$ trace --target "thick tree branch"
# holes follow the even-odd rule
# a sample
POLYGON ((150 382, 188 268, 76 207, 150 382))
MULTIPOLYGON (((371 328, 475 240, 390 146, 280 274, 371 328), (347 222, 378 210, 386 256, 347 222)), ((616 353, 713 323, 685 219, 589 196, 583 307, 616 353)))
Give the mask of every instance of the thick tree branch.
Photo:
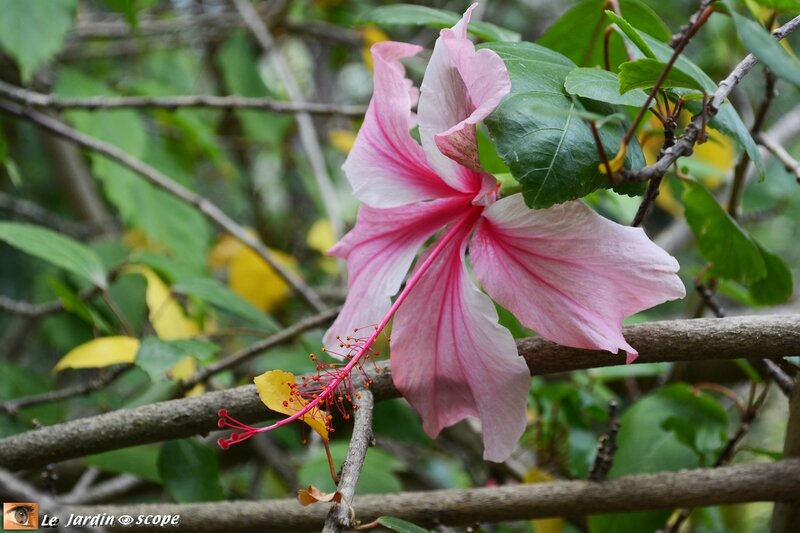
MULTIPOLYGON (((261 421, 278 416, 265 408, 259 399, 254 384, 195 397, 157 403, 133 409, 126 409, 71 421, 23 433, 0 440, 0 468, 36 468, 49 463, 114 449, 207 433, 217 429, 218 410, 225 408, 235 417, 247 423, 261 421)), ((623 329, 626 339, 641 352, 635 363, 747 358, 755 354, 769 359, 800 354, 800 315, 774 315, 665 321, 627 326, 623 329)), ((534 375, 551 374, 598 367, 624 364, 625 355, 563 347, 539 338, 529 338, 518 341, 518 348, 534 375)), ((400 395, 393 385, 389 365, 381 362, 377 370, 368 374, 374 381, 370 388, 377 402, 400 395)))
POLYGON ((353 510, 352 506, 356 488, 368 449, 373 444, 373 429, 372 425, 374 400, 372 393, 367 389, 357 391, 354 428, 347 454, 343 466, 337 490, 342 495, 341 502, 334 505, 330 510, 323 529, 323 533, 341 533, 343 529, 353 526, 353 510))
POLYGON ((152 184, 185 203, 194 207, 213 223, 253 250, 273 268, 284 280, 318 312, 325 310, 326 306, 311 288, 298 276, 275 259, 269 249, 221 210, 216 204, 175 182, 159 171, 113 145, 84 134, 53 117, 14 103, 0 100, 0 112, 29 120, 48 131, 88 149, 103 155, 140 175, 152 184))
POLYGON ((32 107, 42 107, 56 110, 73 109, 81 109, 89 111, 128 108, 157 108, 171 110, 188 108, 254 109, 280 113, 304 113, 322 115, 340 115, 360 118, 365 112, 365 107, 356 105, 341 105, 322 103, 280 101, 268 98, 260 98, 236 96, 188 95, 162 97, 142 96, 63 98, 56 95, 38 93, 0 81, 0 95, 32 107))
MULTIPOLYGON (((706 107, 705 112, 698 113, 685 128, 683 133, 672 147, 664 151, 663 156, 655 164, 639 169, 621 169, 617 174, 621 176, 625 182, 639 182, 646 181, 663 176, 680 157, 691 155, 695 145, 704 130, 708 120, 716 114, 733 89, 741 80, 757 64, 757 60, 751 53, 742 60, 726 78, 720 82, 716 91, 706 107)), ((797 16, 773 32, 773 36, 779 40, 784 38, 800 27, 800 16, 797 16)))
MULTIPOLYGON (((800 496, 800 458, 766 464, 751 464, 709 469, 627 476, 599 483, 584 481, 566 481, 485 488, 427 491, 357 497, 353 503, 359 517, 365 521, 384 515, 391 515, 428 527, 441 524, 454 525, 468 525, 478 522, 496 522, 570 515, 571 516, 666 509, 684 505, 706 506, 757 501, 787 501, 800 496)), ((111 515, 168 514, 181 515, 181 530, 197 532, 239 531, 244 532, 279 531, 318 531, 326 518, 327 508, 323 506, 301 507, 296 500, 275 500, 271 501, 243 501, 188 504, 167 504, 163 503, 86 507, 68 507, 65 511, 80 514, 107 513, 111 515)))
MULTIPOLYGON (((800 386, 795 385, 789 404, 789 419, 787 426, 783 454, 785 459, 800 460, 800 386)), ((790 533, 795 532, 800 521, 800 499, 793 502, 776 503, 773 513, 772 520, 771 533, 790 533)))

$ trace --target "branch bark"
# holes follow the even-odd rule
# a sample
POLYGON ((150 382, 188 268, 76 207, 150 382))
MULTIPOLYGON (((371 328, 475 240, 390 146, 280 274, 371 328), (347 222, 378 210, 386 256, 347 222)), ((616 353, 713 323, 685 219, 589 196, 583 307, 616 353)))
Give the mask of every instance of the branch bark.
POLYGON ((304 102, 290 102, 264 98, 234 96, 188 95, 159 97, 141 96, 64 98, 56 95, 39 93, 0 81, 0 95, 32 107, 41 107, 55 110, 74 109, 81 109, 90 111, 127 108, 157 108, 171 110, 188 108, 254 109, 280 113, 304 113, 322 115, 339 115, 353 117, 362 117, 367 109, 363 106, 304 102))
MULTIPOLYGON (((0 439, 0 467, 15 469, 40 467, 49 463, 115 449, 206 433, 217 429, 218 410, 225 408, 236 418, 248 423, 266 420, 278 415, 266 409, 259 399, 254 384, 193 397, 174 400, 82 418, 0 439)), ((747 358, 756 353, 761 357, 772 358, 796 355, 800 350, 800 315, 775 315, 664 321, 626 326, 623 330, 626 339, 641 352, 635 363, 747 358)), ((624 364, 624 356, 560 346, 540 338, 529 338, 518 341, 519 352, 525 358, 532 373, 537 375, 624 364)), ((376 402, 400 396, 393 384, 389 364, 381 363, 368 374, 374 382, 370 387, 376 402)), ((363 385, 358 378, 354 378, 355 386, 363 385)))
MULTIPOLYGON (((565 481, 484 488, 413 492, 357 497, 354 502, 358 518, 363 522, 385 515, 395 516, 428 527, 439 525, 468 525, 478 522, 495 522, 569 515, 573 516, 666 509, 686 505, 706 506, 757 501, 785 501, 796 499, 800 493, 800 459, 789 459, 767 464, 751 464, 709 469, 627 476, 599 483, 584 481, 565 481)), ((68 507, 65 511, 77 514, 137 515, 141 514, 180 515, 181 530, 197 532, 239 531, 243 532, 272 531, 318 531, 324 522, 328 509, 321 505, 303 507, 295 500, 274 500, 270 501, 242 501, 187 504, 142 504, 88 507, 68 507)))
POLYGON ((341 533, 343 529, 352 526, 353 510, 352 506, 356 488, 368 449, 373 444, 373 429, 372 425, 374 401, 372 393, 367 389, 357 391, 360 396, 356 401, 355 419, 353 432, 348 450, 343 466, 337 490, 342 495, 342 501, 331 508, 323 528, 323 533, 341 533))
MULTIPOLYGON (((784 459, 800 460, 800 386, 795 385, 793 393, 790 399, 789 410, 789 418, 783 453, 784 459)), ((800 501, 796 500, 792 502, 780 502, 775 505, 772 518, 771 533, 790 533, 795 532, 800 521, 800 501)))

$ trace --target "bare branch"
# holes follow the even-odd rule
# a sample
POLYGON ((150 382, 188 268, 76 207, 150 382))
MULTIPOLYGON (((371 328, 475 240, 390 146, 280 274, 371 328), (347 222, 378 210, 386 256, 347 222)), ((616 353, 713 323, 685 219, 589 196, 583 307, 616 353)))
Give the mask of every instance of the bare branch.
POLYGON ((782 146, 769 136, 765 134, 762 134, 757 137, 758 142, 772 154, 785 167, 787 171, 794 175, 799 184, 800 182, 800 163, 789 154, 782 146))
MULTIPOLYGON (((795 385, 789 404, 789 419, 787 424, 783 455, 785 459, 795 459, 800 458, 800 386, 795 385)), ((777 502, 773 512, 771 533, 792 533, 800 522, 800 501, 790 502, 777 502)))
MULTIPOLYGON (((15 217, 41 225, 81 240, 102 235, 114 227, 114 221, 100 222, 87 221, 82 222, 66 219, 32 202, 0 192, 0 210, 5 211, 15 217)), ((0 94, 2 91, 2 81, 0 81, 0 94)))
POLYGON ((32 107, 42 107, 56 110, 73 109, 81 109, 90 111, 129 108, 157 108, 171 110, 186 108, 256 109, 278 113, 304 113, 320 115, 340 115, 360 118, 365 112, 365 107, 356 105, 342 105, 296 101, 290 102, 264 98, 234 96, 188 95, 160 97, 146 96, 132 96, 112 97, 104 96, 77 98, 66 98, 51 94, 42 94, 9 84, 0 80, 0 95, 32 107))
POLYGON ((347 455, 344 462, 337 490, 342 495, 342 502, 334 505, 330 510, 323 529, 323 533, 341 533, 343 529, 353 526, 353 499, 355 495, 355 490, 364 462, 368 448, 373 444, 373 432, 372 423, 374 402, 372 394, 367 388, 356 392, 354 428, 347 455))
MULTIPOLYGON (((800 493, 800 459, 786 459, 775 463, 738 465, 719 468, 627 476, 599 483, 584 481, 563 481, 484 488, 458 489, 360 496, 355 499, 354 504, 365 521, 384 515, 391 515, 428 527, 441 524, 452 525, 468 525, 478 522, 497 522, 561 516, 583 516, 593 514, 646 511, 689 505, 707 506, 758 501, 779 501, 796 499, 800 493)), ((303 507, 294 499, 264 501, 235 501, 189 504, 158 503, 87 507, 68 507, 65 511, 77 514, 106 513, 110 515, 168 514, 181 516, 181 528, 199 533, 225 531, 257 532, 268 531, 319 531, 326 518, 327 509, 321 506, 303 507)))
MULTIPOLYGON (((0 468, 36 468, 48 463, 129 446, 191 436, 217 430, 218 410, 225 408, 233 416, 247 424, 280 416, 266 409, 260 400, 254 384, 198 396, 157 403, 133 409, 124 409, 95 416, 78 419, 0 439, 0 468)), ((800 315, 774 315, 665 321, 626 326, 622 329, 626 339, 641 352, 635 363, 747 358, 756 353, 761 357, 772 358, 795 355, 800 351, 800 315)), ((539 338, 529 338, 518 341, 519 352, 525 358, 532 373, 536 375, 561 373, 575 370, 624 364, 624 355, 564 347, 539 338)), ((374 381, 370 388, 377 402, 399 396, 393 384, 389 364, 381 363, 367 376, 374 381)))
POLYGON ((140 175, 152 184, 172 195, 181 201, 198 209, 205 217, 259 255, 265 261, 301 296, 318 312, 325 310, 326 306, 316 294, 301 278, 275 259, 267 247, 221 210, 215 203, 175 182, 159 171, 113 145, 84 134, 56 119, 40 112, 9 102, 0 100, 0 112, 30 120, 39 126, 57 135, 105 156, 140 175))
MULTIPOLYGON (((337 240, 342 236, 344 226, 340 215, 338 211, 335 193, 318 138, 312 117, 307 113, 298 111, 295 115, 299 130, 301 142, 305 150, 334 234, 337 240)), ((244 22, 265 52, 270 58, 280 81, 289 97, 290 101, 301 104, 305 101, 301 90, 290 67, 281 54, 269 29, 249 0, 232 0, 244 22)))
MULTIPOLYGON (((758 62, 752 54, 745 57, 724 80, 719 83, 717 90, 708 104, 706 113, 698 113, 685 128, 683 133, 672 147, 665 151, 662 158, 652 165, 639 169, 621 169, 617 174, 622 176, 624 182, 638 182, 647 181, 664 175, 675 162, 681 157, 691 155, 695 145, 702 133, 708 120, 716 114, 733 89, 741 80, 758 62)), ((800 27, 800 17, 799 15, 773 32, 773 36, 779 40, 784 38, 800 27)))

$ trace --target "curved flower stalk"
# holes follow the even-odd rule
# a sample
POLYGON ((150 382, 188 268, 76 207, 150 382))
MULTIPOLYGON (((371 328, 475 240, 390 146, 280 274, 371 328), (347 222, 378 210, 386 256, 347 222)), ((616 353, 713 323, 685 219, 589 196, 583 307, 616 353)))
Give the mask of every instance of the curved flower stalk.
POLYGON ((419 92, 406 77, 400 60, 420 53, 420 46, 384 41, 373 46, 374 94, 344 171, 362 205, 355 227, 329 253, 348 261, 349 293, 342 311, 324 338, 327 350, 347 361, 337 374, 303 409, 262 431, 299 419, 334 395, 341 397, 350 373, 371 351, 376 338, 394 317, 390 346, 392 375, 397 388, 421 415, 425 431, 434 438, 443 428, 470 416, 481 419, 486 460, 503 461, 509 456, 525 428, 530 375, 510 332, 500 324, 491 298, 515 314, 521 323, 548 339, 567 346, 627 353, 628 363, 638 355, 621 334, 622 321, 627 316, 685 294, 677 261, 650 241, 641 229, 622 226, 603 218, 582 203, 573 201, 546 210, 529 210, 518 193, 498 200, 498 181, 480 168, 475 126, 491 113, 510 91, 511 83, 503 61, 491 50, 476 50, 465 33, 474 4, 453 28, 440 31, 419 92), (392 304, 421 247, 440 232, 438 239, 422 255, 410 279, 392 304), (373 323, 371 336, 353 341, 347 335, 373 323), (479 291, 464 264, 468 249, 473 273, 488 294, 479 291), (418 125, 421 145, 409 133, 418 125), (410 111, 417 102, 417 117, 410 111))

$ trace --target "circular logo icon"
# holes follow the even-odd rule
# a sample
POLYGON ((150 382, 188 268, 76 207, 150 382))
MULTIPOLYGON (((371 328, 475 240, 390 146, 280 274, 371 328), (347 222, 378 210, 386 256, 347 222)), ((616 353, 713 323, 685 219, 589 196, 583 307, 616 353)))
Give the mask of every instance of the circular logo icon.
POLYGON ((134 522, 134 518, 132 516, 128 515, 122 515, 117 518, 119 525, 120 524, 124 526, 128 526, 132 524, 134 522))

